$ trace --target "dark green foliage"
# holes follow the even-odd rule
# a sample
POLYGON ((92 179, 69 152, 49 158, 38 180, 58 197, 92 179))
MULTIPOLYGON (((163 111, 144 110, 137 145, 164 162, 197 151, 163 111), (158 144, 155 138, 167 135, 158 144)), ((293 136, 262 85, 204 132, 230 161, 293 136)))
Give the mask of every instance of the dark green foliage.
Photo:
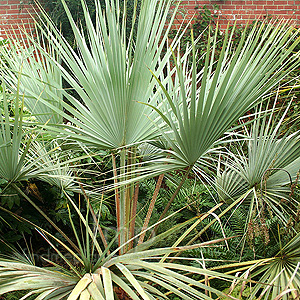
MULTIPOLYGON (((53 0, 49 1, 49 0, 44 1, 42 0, 41 3, 50 16, 55 25, 60 29, 63 35, 72 46, 74 43, 74 39, 73 32, 62 4, 60 0, 53 0)), ((67 3, 73 17, 76 22, 80 22, 83 18, 83 13, 80 1, 76 0, 66 0, 67 3)), ((92 17, 95 17, 95 0, 87 0, 86 3, 92 17)))
MULTIPOLYGON (((74 43, 74 35, 69 22, 68 18, 66 14, 61 0, 38 0, 45 9, 49 15, 56 26, 60 28, 61 32, 67 41, 75 48, 76 46, 74 43)), ((84 18, 84 16, 80 0, 65 0, 73 17, 75 22, 79 23, 85 33, 85 24, 81 23, 84 18)), ((126 30, 127 28, 127 37, 129 37, 132 24, 134 16, 135 6, 137 4, 137 12, 139 11, 140 7, 141 0, 128 0, 126 9, 127 19, 126 30)), ((95 15, 96 11, 95 0, 85 0, 86 4, 89 10, 93 22, 95 22, 95 15)), ((101 8, 105 10, 105 0, 100 0, 101 8)), ((26 0, 30 2, 32 0, 26 0)), ((125 1, 122 2, 125 3, 125 1)), ((137 21, 136 24, 137 27, 137 21)))
MULTIPOLYGON (((1 186, 2 190, 0 195, 1 201, 1 207, 9 210, 14 214, 10 214, 3 210, 0 210, 0 239, 9 244, 15 245, 19 243, 23 244, 23 239, 29 238, 35 241, 33 244, 41 246, 44 240, 35 230, 34 226, 27 222, 25 222, 17 217, 17 215, 41 227, 50 231, 53 231, 51 225, 36 211, 34 207, 16 193, 16 191, 5 183, 1 186)), ((57 223, 66 226, 66 230, 68 230, 69 224, 69 214, 66 207, 66 200, 61 195, 57 188, 43 182, 38 181, 34 182, 27 182, 21 187, 36 204, 42 207, 43 211, 47 213, 57 223)), ((0 246, 0 253, 9 250, 6 245, 1 243, 0 246)))

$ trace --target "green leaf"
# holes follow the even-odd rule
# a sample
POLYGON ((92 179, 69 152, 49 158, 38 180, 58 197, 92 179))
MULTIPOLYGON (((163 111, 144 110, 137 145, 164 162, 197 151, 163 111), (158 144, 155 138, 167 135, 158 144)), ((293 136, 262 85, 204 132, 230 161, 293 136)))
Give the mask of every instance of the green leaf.
POLYGON ((87 277, 83 277, 76 285, 74 289, 72 291, 68 298, 68 300, 77 300, 83 291, 85 291, 85 290, 92 281, 91 279, 87 277))

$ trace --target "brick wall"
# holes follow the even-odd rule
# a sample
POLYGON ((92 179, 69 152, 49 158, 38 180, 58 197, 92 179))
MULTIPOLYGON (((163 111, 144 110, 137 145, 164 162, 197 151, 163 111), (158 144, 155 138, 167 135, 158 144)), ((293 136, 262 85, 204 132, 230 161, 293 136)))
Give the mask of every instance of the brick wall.
POLYGON ((199 8, 205 5, 215 13, 219 17, 219 22, 224 29, 228 23, 234 23, 235 21, 240 24, 245 24, 249 21, 266 18, 270 16, 292 20, 296 25, 300 25, 300 0, 211 0, 191 0, 187 1, 182 1, 180 11, 176 20, 180 22, 184 16, 189 18, 195 14, 199 8))
MULTIPOLYGON (((183 18, 190 18, 196 13, 199 8, 205 5, 210 9, 218 16, 219 22, 224 29, 228 22, 232 23, 236 21, 241 24, 261 18, 265 18, 269 16, 275 16, 280 18, 291 19, 298 25, 300 26, 300 0, 186 0, 182 0, 181 5, 180 12, 177 17, 177 23, 179 24, 183 18)), ((5 38, 6 36, 5 32, 10 32, 14 31, 16 37, 20 38, 22 35, 18 27, 20 26, 29 31, 33 31, 33 21, 30 14, 34 13, 34 11, 30 5, 22 3, 22 0, 0 0, 0 37, 5 38)))
POLYGON ((31 15, 35 13, 31 5, 22 3, 22 0, 0 0, 0 38, 6 38, 6 32, 11 36, 12 35, 18 38, 22 38, 22 30, 19 29, 22 28, 30 32, 34 29, 34 24, 31 15))

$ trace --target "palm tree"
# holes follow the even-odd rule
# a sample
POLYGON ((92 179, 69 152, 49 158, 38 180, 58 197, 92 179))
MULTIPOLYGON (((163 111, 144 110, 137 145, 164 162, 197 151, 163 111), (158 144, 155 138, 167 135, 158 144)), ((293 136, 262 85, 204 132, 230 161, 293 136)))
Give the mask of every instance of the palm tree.
POLYGON ((61 0, 69 19, 75 37, 77 50, 72 49, 44 12, 37 26, 41 42, 28 35, 29 48, 25 48, 17 41, 12 41, 11 47, 3 54, 2 67, 4 80, 11 91, 21 90, 24 97, 24 103, 37 117, 41 133, 78 142, 93 151, 104 150, 111 155, 113 176, 105 188, 96 190, 100 193, 109 192, 114 194, 117 227, 115 239, 107 241, 95 217, 95 230, 89 223, 89 214, 95 215, 91 209, 89 197, 84 193, 88 212, 84 216, 75 202, 66 192, 69 203, 77 213, 83 224, 83 235, 79 235, 70 217, 76 244, 61 241, 41 228, 37 229, 70 269, 66 270, 51 262, 60 273, 33 266, 27 263, 1 260, 0 294, 21 289, 31 289, 27 295, 38 294, 35 299, 114 299, 120 290, 133 299, 168 299, 170 293, 184 299, 210 299, 215 295, 227 297, 224 293, 204 282, 195 280, 190 274, 205 277, 209 276, 233 280, 237 277, 183 264, 166 262, 173 253, 224 242, 224 239, 204 243, 181 246, 185 238, 213 209, 200 218, 189 220, 157 235, 159 224, 169 219, 168 210, 191 171, 205 176, 204 169, 207 165, 206 157, 224 140, 224 135, 243 114, 259 102, 292 70, 299 65, 298 55, 292 52, 299 41, 294 39, 297 33, 285 23, 256 24, 247 37, 245 31, 236 49, 232 48, 232 33, 226 31, 219 61, 214 60, 216 37, 209 37, 204 68, 198 73, 194 43, 180 56, 180 33, 169 45, 168 35, 175 13, 168 23, 171 0, 154 1, 142 0, 137 32, 134 38, 134 21, 130 37, 126 37, 126 10, 122 11, 119 0, 106 0, 106 9, 102 12, 100 2, 96 0, 96 23, 92 21, 85 2, 81 0, 87 32, 83 33, 72 17, 65 0, 61 0), (158 221, 154 226, 149 221, 164 177, 179 169, 183 174, 158 221), (137 206, 139 199, 139 184, 145 179, 159 176, 142 229, 136 227, 137 206), (157 248, 154 244, 178 230, 184 230, 182 236, 169 247, 157 248), (66 257, 65 252, 70 252, 81 266, 79 271, 66 257), (64 253, 54 245, 53 240, 64 248, 64 253), (62 90, 62 80, 66 82, 68 88, 62 90), (192 65, 187 64, 190 56, 193 61, 192 65), (148 240, 144 241, 146 233, 148 240))
MULTIPOLYGON (((247 299, 274 299, 297 299, 299 296, 299 269, 300 265, 299 256, 299 232, 284 246, 280 243, 280 250, 273 257, 249 261, 242 263, 225 265, 220 268, 230 270, 225 273, 230 274, 238 271, 245 280, 241 285, 241 281, 235 281, 230 288, 231 292, 234 291, 241 295, 247 288, 251 290, 251 293, 247 299), (251 278, 255 284, 246 281, 251 278)), ((215 270, 221 270, 218 266, 215 270)))
POLYGON ((216 187, 218 191, 220 200, 230 203, 239 198, 241 206, 246 212, 247 217, 245 221, 243 241, 244 243, 247 231, 251 231, 253 226, 265 227, 266 219, 272 216, 276 216, 282 225, 287 224, 290 218, 295 219, 299 203, 292 195, 293 186, 300 168, 299 151, 299 131, 295 129, 296 123, 289 127, 288 130, 283 131, 283 125, 289 106, 286 109, 282 115, 275 107, 276 101, 270 111, 263 111, 262 106, 256 116, 257 117, 251 125, 250 129, 245 126, 244 131, 244 135, 239 134, 235 139, 240 141, 237 146, 233 146, 231 151, 228 151, 228 158, 223 157, 224 161, 224 166, 219 165, 218 174, 216 178, 216 187))

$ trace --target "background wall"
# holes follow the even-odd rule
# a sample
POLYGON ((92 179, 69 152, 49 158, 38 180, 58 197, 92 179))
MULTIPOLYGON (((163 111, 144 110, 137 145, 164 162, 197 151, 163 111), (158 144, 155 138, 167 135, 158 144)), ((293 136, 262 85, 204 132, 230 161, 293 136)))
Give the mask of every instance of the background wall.
POLYGON ((202 7, 205 5, 215 13, 218 15, 219 21, 222 27, 226 26, 228 22, 232 23, 236 21, 240 24, 246 24, 248 20, 252 21, 259 19, 266 18, 270 16, 281 18, 289 19, 293 20, 296 25, 300 25, 300 0, 216 0, 212 1, 208 0, 190 0, 188 1, 182 1, 181 8, 182 13, 178 14, 178 21, 181 21, 185 13, 188 17, 192 17, 197 11, 197 6, 202 7))
MULTIPOLYGON (((292 19, 296 25, 300 25, 300 0, 217 0, 188 0, 182 1, 180 11, 177 17, 177 24, 179 24, 183 18, 190 18, 196 13, 199 8, 205 5, 217 15, 222 28, 226 27, 227 23, 236 21, 241 24, 245 24, 248 20, 252 21, 258 18, 265 18, 269 16, 276 16, 280 18, 292 19)), ((34 13, 34 12, 30 5, 22 3, 22 0, 0 0, 0 37, 6 37, 5 32, 14 30, 16 37, 21 37, 21 33, 18 27, 20 26, 31 32, 34 27, 30 13, 34 13)))
POLYGON ((0 37, 5 38, 6 36, 6 32, 14 34, 18 38, 22 38, 22 33, 19 27, 23 28, 29 32, 34 29, 33 21, 31 15, 35 13, 31 5, 25 4, 22 3, 22 0, 0 0, 0 37))

